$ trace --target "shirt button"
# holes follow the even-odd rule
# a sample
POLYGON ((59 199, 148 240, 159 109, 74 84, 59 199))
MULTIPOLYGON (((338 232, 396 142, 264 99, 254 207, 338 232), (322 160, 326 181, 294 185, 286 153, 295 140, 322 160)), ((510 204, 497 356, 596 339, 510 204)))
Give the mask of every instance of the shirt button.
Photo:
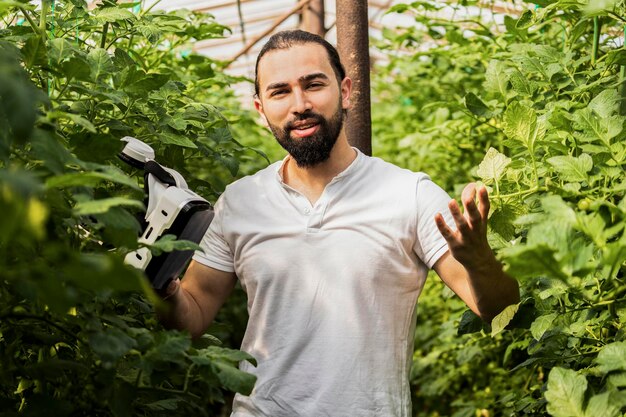
POLYGON ((310 210, 309 208, 305 208, 304 210, 304 214, 308 215, 309 213, 310 215, 310 210))

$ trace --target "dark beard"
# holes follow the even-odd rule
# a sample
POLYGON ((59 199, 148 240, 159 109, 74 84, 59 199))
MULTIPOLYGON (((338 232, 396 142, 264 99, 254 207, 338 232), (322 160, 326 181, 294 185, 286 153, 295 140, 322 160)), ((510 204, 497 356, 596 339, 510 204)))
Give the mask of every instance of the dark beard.
POLYGON ((300 114, 294 121, 311 120, 320 125, 316 133, 306 138, 292 138, 290 133, 293 128, 293 122, 289 122, 282 128, 269 124, 271 130, 279 143, 291 156, 299 167, 311 167, 327 160, 341 130, 343 123, 343 111, 340 105, 329 121, 322 116, 311 111, 300 114))

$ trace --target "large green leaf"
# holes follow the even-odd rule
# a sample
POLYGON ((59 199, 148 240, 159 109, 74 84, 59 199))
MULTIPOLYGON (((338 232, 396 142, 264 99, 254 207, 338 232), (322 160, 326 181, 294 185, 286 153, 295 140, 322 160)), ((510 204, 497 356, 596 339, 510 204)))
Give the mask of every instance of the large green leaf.
POLYGON ((556 251, 552 248, 544 244, 539 244, 535 245, 522 245, 501 249, 500 254, 505 263, 505 270, 514 277, 519 279, 526 278, 549 277, 564 279, 567 278, 555 256, 556 251))
POLYGON ((135 20, 136 18, 132 12, 128 10, 116 7, 108 7, 104 8, 99 8, 94 11, 93 18, 98 22, 114 22, 126 20, 135 20))
POLYGON ((576 111, 573 116, 576 129, 581 130, 575 135, 583 141, 590 142, 599 141, 609 149, 611 145, 612 139, 621 133, 623 129, 623 119, 619 116, 613 116, 601 118, 593 113, 591 109, 589 107, 576 111))
POLYGON ((513 102, 505 112, 503 123, 505 134, 512 139, 519 141, 526 147, 532 155, 535 149, 535 143, 539 140, 544 139, 546 128, 544 120, 539 118, 533 109, 517 102, 513 102))
POLYGON ((503 97, 507 97, 507 88, 509 77, 505 70, 505 65, 502 61, 496 60, 491 60, 488 65, 485 76, 486 80, 484 86, 487 91, 497 93, 503 97))
POLYGON ((97 171, 71 173, 49 177, 46 183, 46 187, 62 187, 85 186, 94 186, 104 181, 110 181, 128 186, 138 190, 141 189, 135 180, 127 176, 122 172, 115 168, 111 168, 101 172, 95 172, 97 171))
POLYGON ((555 367, 550 372, 548 379, 547 390, 545 393, 545 397, 548 402, 547 409, 550 414, 554 417, 585 417, 585 413, 583 407, 585 392, 587 388, 587 381, 585 377, 570 369, 566 369, 559 367, 555 367))
POLYGON ((588 107, 596 113, 599 117, 604 118, 609 117, 617 112, 619 108, 619 104, 622 99, 621 98, 617 90, 613 89, 608 89, 602 91, 595 97, 589 103, 588 107))
POLYGON ((132 349, 136 345, 135 340, 122 331, 116 328, 108 328, 103 331, 98 332, 93 334, 88 338, 92 349, 96 352, 103 361, 108 362, 114 362, 118 360, 132 349))
POLYGON ((610 392, 603 392, 605 393, 598 394, 591 397, 585 410, 585 417, 619 417, 623 415, 620 412, 620 407, 615 401, 610 392))
POLYGON ((575 157, 568 155, 563 155, 551 157, 547 160, 559 174, 562 179, 566 181, 584 181, 588 180, 588 173, 593 167, 593 161, 590 155, 583 153, 579 157, 575 157))
POLYGON ((507 325, 511 322, 518 310, 521 304, 517 303, 508 306, 494 318, 491 323, 492 330, 490 335, 493 337, 503 331, 507 325))
POLYGON ((113 197, 97 200, 91 200, 77 203, 73 211, 78 215, 86 215, 104 213, 113 207, 120 206, 124 206, 135 207, 140 209, 144 208, 143 204, 139 201, 133 199, 122 197, 113 197))
POLYGON ((477 116, 489 118, 493 116, 493 112, 489 108, 480 98, 473 93, 469 92, 464 98, 464 103, 468 110, 477 116))
POLYGON ((554 321, 558 316, 556 312, 543 315, 539 316, 531 325, 530 330, 532 335, 536 340, 540 340, 543 335, 552 325, 554 321))
POLYGON ((88 62, 93 80, 98 81, 101 76, 109 74, 114 68, 112 60, 107 51, 101 48, 93 48, 87 56, 87 62, 88 62))
POLYGON ((613 342, 603 347, 595 360, 601 372, 606 373, 618 370, 626 370, 626 344, 625 340, 620 342, 613 342))
POLYGON ((477 174, 487 185, 494 181, 497 183, 500 179, 506 168, 511 163, 511 159, 500 153, 495 148, 491 147, 487 152, 484 158, 479 165, 477 172, 477 174))

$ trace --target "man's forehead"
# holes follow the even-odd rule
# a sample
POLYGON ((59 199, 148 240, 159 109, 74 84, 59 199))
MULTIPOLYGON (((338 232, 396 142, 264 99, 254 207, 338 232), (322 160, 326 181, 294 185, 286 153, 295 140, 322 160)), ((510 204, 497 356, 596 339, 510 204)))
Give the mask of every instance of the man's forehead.
POLYGON ((325 75, 330 78, 333 73, 328 54, 323 46, 315 43, 306 43, 304 44, 296 44, 288 48, 271 50, 261 57, 258 68, 258 77, 260 85, 267 85, 268 83, 283 82, 300 79, 305 76, 314 73, 320 73, 325 75))

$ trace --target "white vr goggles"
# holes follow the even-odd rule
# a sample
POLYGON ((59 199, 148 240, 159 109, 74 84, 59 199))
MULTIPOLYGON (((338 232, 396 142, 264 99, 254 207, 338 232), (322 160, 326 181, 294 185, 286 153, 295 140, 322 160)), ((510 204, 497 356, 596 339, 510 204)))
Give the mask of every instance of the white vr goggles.
MULTIPOLYGON (((160 237, 167 234, 175 235, 179 240, 188 240, 199 244, 215 215, 209 202, 189 189, 185 180, 177 171, 162 166, 156 162, 154 150, 147 144, 135 138, 126 136, 120 140, 128 142, 118 157, 133 167, 144 169, 144 186, 147 196, 146 211, 139 243, 152 244, 160 237)), ((186 266, 193 254, 192 250, 180 250, 164 253, 155 257, 146 246, 126 254, 125 262, 145 272, 155 290, 163 290, 173 278, 177 278, 186 266)))

